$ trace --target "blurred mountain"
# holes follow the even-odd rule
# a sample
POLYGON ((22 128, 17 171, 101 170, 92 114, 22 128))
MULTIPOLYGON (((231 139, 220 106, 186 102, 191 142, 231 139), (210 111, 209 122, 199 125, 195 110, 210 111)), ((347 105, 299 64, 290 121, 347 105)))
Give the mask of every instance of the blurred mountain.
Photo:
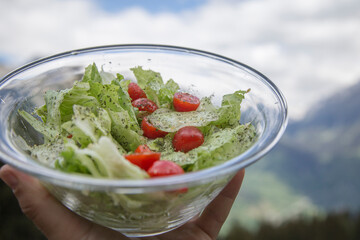
POLYGON ((355 214, 360 211, 360 118, 360 82, 347 89, 343 89, 318 104, 300 121, 290 121, 287 130, 277 146, 263 159, 247 168, 243 185, 228 219, 221 232, 222 236, 228 233, 232 224, 239 223, 247 229, 256 231, 263 221, 279 225, 289 220, 304 217, 310 218, 318 215, 322 216, 328 212, 339 211, 348 211, 355 214))
POLYGON ((346 89, 340 89, 337 93, 322 101, 309 112, 307 117, 301 121, 294 124, 288 128, 289 132, 290 133, 297 128, 302 127, 327 127, 329 128, 349 125, 359 121, 360 117, 360 111, 357 111, 359 106, 360 100, 360 81, 346 89))
POLYGON ((360 82, 347 89, 340 90, 335 94, 314 107, 302 121, 289 123, 288 130, 278 145, 268 156, 266 160, 262 161, 260 167, 274 173, 278 177, 289 184, 294 191, 301 193, 310 198, 314 204, 326 210, 337 210, 342 209, 359 210, 360 208, 360 129, 360 82))

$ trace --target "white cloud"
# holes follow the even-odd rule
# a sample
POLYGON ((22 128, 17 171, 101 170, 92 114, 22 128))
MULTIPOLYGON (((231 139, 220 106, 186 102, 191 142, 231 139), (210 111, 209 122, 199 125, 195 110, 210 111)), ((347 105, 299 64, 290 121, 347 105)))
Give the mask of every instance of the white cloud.
POLYGON ((9 56, 15 65, 20 65, 33 57, 52 54, 67 50, 97 45, 129 43, 155 43, 185 46, 215 52, 243 62, 262 72, 275 82, 283 91, 289 102, 290 114, 294 117, 302 115, 313 103, 339 88, 353 83, 360 78, 360 63, 360 2, 356 0, 337 1, 333 0, 293 1, 275 0, 235 1, 212 0, 200 7, 179 13, 164 13, 152 14, 140 8, 133 8, 114 13, 107 13, 89 1, 81 0, 74 1, 64 0, 35 0, 31 1, 21 0, 8 1, 1 0, 0 17, 0 53, 9 56))

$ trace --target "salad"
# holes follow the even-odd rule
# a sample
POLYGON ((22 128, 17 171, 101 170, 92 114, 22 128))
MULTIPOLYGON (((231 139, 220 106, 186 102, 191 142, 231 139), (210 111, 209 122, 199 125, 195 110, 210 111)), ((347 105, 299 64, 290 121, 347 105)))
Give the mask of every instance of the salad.
POLYGON ((58 91, 47 91, 44 96, 45 104, 30 113, 19 109, 19 114, 37 131, 42 135, 44 140, 41 145, 27 146, 33 158, 46 165, 68 173, 82 174, 99 178, 140 179, 173 175, 200 170, 220 164, 242 153, 251 146, 256 136, 254 127, 250 124, 240 124, 240 105, 248 91, 238 90, 231 94, 224 95, 220 106, 215 106, 212 102, 211 96, 201 98, 181 90, 178 84, 172 79, 164 82, 159 72, 145 70, 140 66, 132 68, 136 81, 124 79, 123 75, 100 71, 94 63, 86 67, 81 81, 76 81, 71 88, 58 91))

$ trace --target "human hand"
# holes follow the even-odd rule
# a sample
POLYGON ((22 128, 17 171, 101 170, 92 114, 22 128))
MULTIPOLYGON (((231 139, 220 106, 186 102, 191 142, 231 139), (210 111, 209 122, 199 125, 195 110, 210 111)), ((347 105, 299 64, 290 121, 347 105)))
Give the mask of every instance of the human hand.
MULTIPOLYGON (((129 238, 118 232, 91 222, 74 213, 65 207, 48 193, 38 180, 5 164, 0 170, 0 177, 13 191, 23 212, 43 233, 48 239, 55 240, 59 239, 78 240, 117 239, 121 240, 138 239, 136 238, 129 238)), ((205 240, 216 239, 218 234, 228 215, 242 183, 245 171, 241 169, 215 199, 207 206, 201 215, 176 229, 166 233, 152 237, 146 237, 140 239, 142 240, 175 240, 179 239, 196 240, 205 240)))

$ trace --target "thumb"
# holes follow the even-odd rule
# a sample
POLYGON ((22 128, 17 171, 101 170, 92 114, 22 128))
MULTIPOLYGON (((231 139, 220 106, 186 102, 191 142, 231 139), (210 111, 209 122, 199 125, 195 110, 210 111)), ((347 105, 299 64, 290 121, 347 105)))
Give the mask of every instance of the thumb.
POLYGON ((23 212, 49 239, 80 239, 89 232, 92 227, 92 224, 86 220, 73 213, 62 205, 51 196, 40 183, 38 180, 23 173, 5 164, 0 170, 0 177, 13 191, 23 212))

